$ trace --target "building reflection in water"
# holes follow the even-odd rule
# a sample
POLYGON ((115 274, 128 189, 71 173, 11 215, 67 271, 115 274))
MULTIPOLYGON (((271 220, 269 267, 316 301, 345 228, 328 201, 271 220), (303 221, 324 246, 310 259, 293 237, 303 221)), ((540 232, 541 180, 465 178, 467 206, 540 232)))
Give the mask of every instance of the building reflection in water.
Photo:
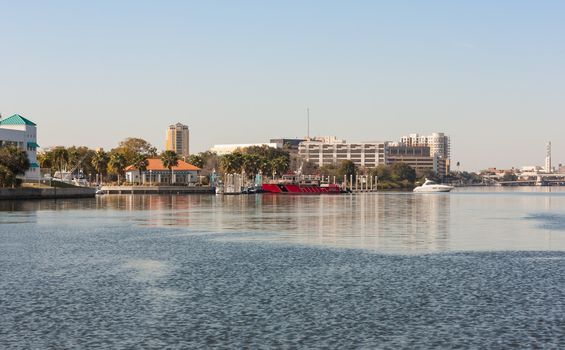
POLYGON ((229 233, 243 234, 244 239, 272 240, 291 243, 388 250, 441 251, 449 247, 450 196, 439 194, 426 195, 374 193, 372 194, 307 196, 261 195, 224 196, 204 195, 109 195, 97 197, 93 199, 75 200, 3 202, 0 206, 0 210, 8 211, 77 210, 93 210, 96 217, 109 216, 144 226, 184 228, 191 232, 224 233, 223 239, 235 238, 240 239, 241 235, 230 236, 229 233))

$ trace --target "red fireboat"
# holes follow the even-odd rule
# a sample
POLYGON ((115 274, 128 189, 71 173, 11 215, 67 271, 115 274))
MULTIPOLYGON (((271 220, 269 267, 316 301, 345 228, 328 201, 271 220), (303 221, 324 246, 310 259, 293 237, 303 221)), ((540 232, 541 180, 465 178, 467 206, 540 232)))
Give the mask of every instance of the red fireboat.
POLYGON ((288 194, 339 194, 343 192, 338 184, 322 183, 320 179, 316 178, 307 178, 297 175, 284 175, 281 179, 269 181, 270 182, 262 184, 262 189, 265 193, 288 194))

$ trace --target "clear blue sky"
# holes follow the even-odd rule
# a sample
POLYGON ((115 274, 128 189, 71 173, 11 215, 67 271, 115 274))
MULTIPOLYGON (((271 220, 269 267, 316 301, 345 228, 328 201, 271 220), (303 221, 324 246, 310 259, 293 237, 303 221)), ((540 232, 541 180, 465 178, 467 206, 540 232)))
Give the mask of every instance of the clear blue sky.
POLYGON ((545 140, 553 141, 554 163, 565 162, 565 1, 447 1, 18 1, 0 1, 0 111, 5 117, 17 112, 39 123, 39 142, 43 147, 56 144, 111 148, 128 135, 144 138, 163 149, 166 126, 179 121, 191 126, 191 150, 202 151, 216 143, 264 142, 274 137, 301 137, 306 133, 305 109, 311 107, 311 134, 337 136, 351 141, 394 140, 407 133, 443 131, 452 136, 452 158, 466 169, 543 164, 545 140))

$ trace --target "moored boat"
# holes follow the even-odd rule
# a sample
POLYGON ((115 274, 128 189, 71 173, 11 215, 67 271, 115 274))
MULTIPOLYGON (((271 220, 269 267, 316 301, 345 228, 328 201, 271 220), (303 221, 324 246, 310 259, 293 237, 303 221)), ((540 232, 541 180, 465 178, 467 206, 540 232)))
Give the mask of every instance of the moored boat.
POLYGON ((431 180, 426 179, 426 180, 423 185, 414 188, 413 192, 418 193, 426 193, 445 192, 449 192, 454 189, 454 187, 447 185, 443 184, 439 184, 431 180))
POLYGON ((308 179, 300 178, 300 176, 283 176, 283 178, 279 180, 275 180, 262 184, 262 191, 267 193, 288 194, 338 194, 342 192, 340 186, 336 184, 331 184, 321 183, 321 181, 317 179, 308 179))

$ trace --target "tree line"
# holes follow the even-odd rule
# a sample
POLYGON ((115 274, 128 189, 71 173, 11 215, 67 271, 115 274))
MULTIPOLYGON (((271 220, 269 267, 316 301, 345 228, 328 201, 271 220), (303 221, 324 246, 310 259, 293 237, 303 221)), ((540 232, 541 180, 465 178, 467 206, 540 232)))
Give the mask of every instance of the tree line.
POLYGON ((93 176, 98 174, 102 180, 115 180, 116 178, 125 176, 125 168, 130 165, 140 170, 146 170, 149 158, 160 158, 163 162, 164 166, 170 170, 177 165, 181 157, 173 151, 165 151, 159 154, 156 148, 152 146, 149 142, 139 138, 127 138, 121 141, 117 147, 107 152, 103 150, 93 150, 83 146, 75 146, 67 147, 59 146, 38 154, 38 161, 41 168, 51 168, 51 176, 56 172, 70 172, 74 174, 82 173, 86 176, 93 176))
MULTIPOLYGON (((354 178, 359 175, 363 175, 378 178, 378 188, 383 189, 406 189, 414 187, 416 180, 424 177, 433 178, 437 177, 433 171, 427 172, 424 174, 418 174, 414 168, 407 164, 403 163, 395 163, 391 165, 387 165, 381 164, 374 168, 362 167, 358 167, 352 160, 344 160, 338 164, 331 164, 320 167, 313 171, 322 176, 336 177, 340 182, 345 176, 354 178)), ((310 169, 315 168, 315 164, 308 164, 306 168, 310 169)))
POLYGON ((232 153, 219 156, 209 151, 191 155, 187 159, 188 162, 203 169, 203 175, 208 175, 214 170, 224 174, 245 172, 249 178, 260 172, 269 176, 275 174, 280 176, 291 169, 291 158, 290 153, 285 150, 277 149, 266 146, 251 146, 245 148, 239 149, 232 153))

